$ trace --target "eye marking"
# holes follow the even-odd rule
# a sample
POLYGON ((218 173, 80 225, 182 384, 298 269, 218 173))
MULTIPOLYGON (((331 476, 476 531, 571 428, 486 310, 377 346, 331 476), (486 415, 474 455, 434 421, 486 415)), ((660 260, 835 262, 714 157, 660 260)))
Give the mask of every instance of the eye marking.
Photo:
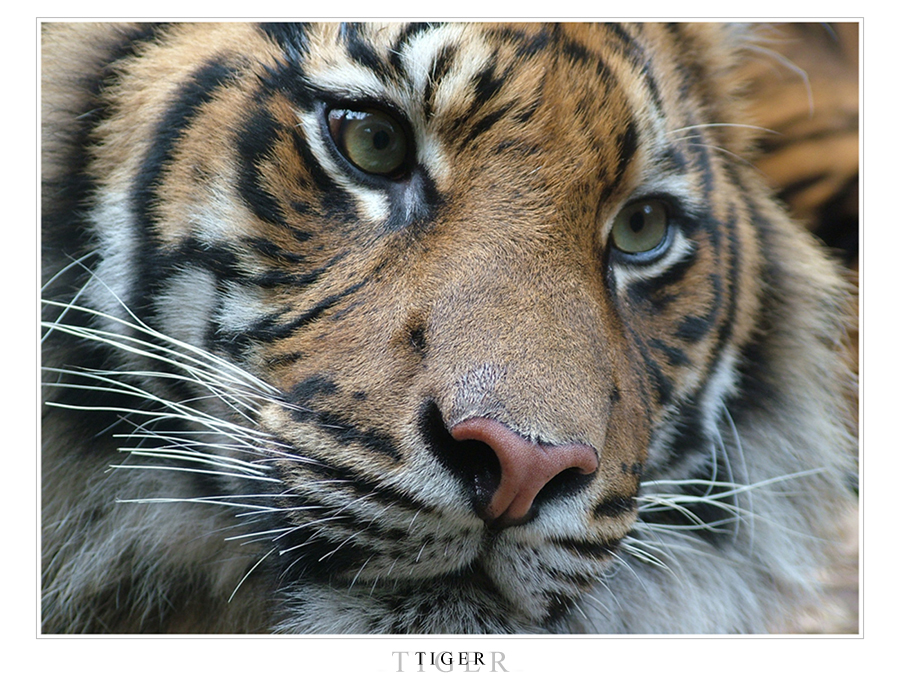
POLYGON ((670 213, 667 204, 658 199, 645 199, 626 205, 617 215, 613 222, 611 230, 611 239, 614 247, 619 253, 620 259, 630 263, 644 264, 655 261, 664 254, 671 244, 673 235, 670 223, 670 213))
POLYGON ((331 108, 326 115, 329 132, 337 148, 347 161, 356 168, 365 173, 390 178, 398 178, 407 173, 410 167, 412 148, 405 128, 396 118, 376 108, 361 107, 331 108))

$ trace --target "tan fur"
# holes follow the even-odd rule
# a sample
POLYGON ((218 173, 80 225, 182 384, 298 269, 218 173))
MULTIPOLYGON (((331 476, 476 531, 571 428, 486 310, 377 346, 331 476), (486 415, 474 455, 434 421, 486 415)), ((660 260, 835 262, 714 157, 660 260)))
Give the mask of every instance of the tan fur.
MULTIPOLYGON (((228 428, 207 441, 203 422, 187 421, 180 403, 263 436, 233 464, 253 483, 211 475, 219 494, 194 486, 203 471, 107 468, 145 460, 115 452, 123 444, 80 424, 76 410, 48 408, 44 423, 44 618, 47 631, 759 631, 778 627, 793 601, 807 598, 831 535, 828 518, 844 503, 853 454, 840 392, 847 382, 840 360, 846 287, 814 241, 789 221, 744 159, 753 147, 747 129, 708 126, 743 119, 735 75, 746 30, 716 25, 626 27, 623 36, 608 28, 475 25, 434 28, 402 45, 403 27, 363 27, 360 38, 372 55, 353 58, 350 33, 331 24, 307 29, 299 71, 288 70, 296 56, 251 24, 163 27, 114 65, 98 93, 86 95, 77 79, 97 73, 117 28, 56 25, 44 33, 45 215, 66 202, 58 186, 77 153, 94 185, 80 202, 89 236, 80 252, 97 249, 83 293, 49 293, 104 313, 89 324, 157 344, 166 338, 136 333, 138 321, 214 356, 197 356, 213 374, 236 372, 236 386, 181 384, 144 372, 160 368, 152 355, 112 350, 103 362, 116 382, 137 384, 199 444, 166 449, 170 469, 195 450, 230 456, 228 428), (559 480, 560 496, 542 501, 532 522, 497 531, 472 512, 471 492, 438 451, 455 424, 486 417, 541 445, 585 444, 598 453, 599 469, 583 487, 559 480), (387 104, 408 122, 419 167, 400 183, 361 178, 336 155, 314 107, 300 103, 318 89, 327 103, 387 104), (642 513, 652 494, 675 493, 707 469, 709 449, 751 499, 731 540, 698 539, 695 527, 675 541, 642 513), (630 201, 662 196, 682 223, 675 251, 647 266, 611 252, 613 219, 630 201), (220 502, 265 492, 268 511, 240 515, 220 502), (69 146, 83 106, 103 114, 82 144, 69 146), (382 75, 366 62, 408 61, 382 75), (242 522, 264 540, 241 544, 242 522)), ((101 404, 126 419, 108 421, 109 431, 167 430, 164 420, 101 404)), ((51 276, 68 262, 55 247, 73 231, 47 223, 45 263, 51 276)), ((72 368, 85 356, 50 340, 44 366, 72 368)), ((76 310, 51 307, 47 325, 55 339, 76 310)))

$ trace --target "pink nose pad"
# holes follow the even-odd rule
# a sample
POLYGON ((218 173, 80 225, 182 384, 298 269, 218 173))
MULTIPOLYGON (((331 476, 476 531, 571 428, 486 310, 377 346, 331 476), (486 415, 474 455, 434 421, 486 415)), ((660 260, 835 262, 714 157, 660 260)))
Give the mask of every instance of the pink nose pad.
POLYGON ((486 516, 492 520, 498 519, 509 524, 515 524, 528 519, 535 498, 548 482, 565 470, 574 468, 585 474, 591 474, 598 469, 598 460, 594 449, 587 445, 574 443, 556 446, 534 443, 524 438, 496 420, 484 418, 474 418, 463 421, 452 428, 450 432, 456 441, 475 440, 485 443, 493 450, 499 461, 501 470, 500 483, 485 511, 486 516))

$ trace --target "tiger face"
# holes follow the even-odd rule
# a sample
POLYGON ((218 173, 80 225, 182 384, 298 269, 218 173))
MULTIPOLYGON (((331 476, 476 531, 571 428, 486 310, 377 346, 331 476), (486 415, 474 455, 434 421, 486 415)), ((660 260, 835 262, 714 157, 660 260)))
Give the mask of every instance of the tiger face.
MULTIPOLYGON (((842 499, 840 476, 849 459, 838 395, 823 395, 838 376, 841 282, 819 250, 786 219, 742 158, 751 143, 746 129, 719 126, 740 119, 728 75, 742 36, 726 26, 581 25, 227 25, 52 26, 45 34, 45 264, 50 274, 47 368, 55 382, 45 426, 45 629, 58 630, 244 629, 329 632, 700 631, 765 629, 773 614, 763 605, 726 608, 743 592, 777 610, 801 590, 786 580, 783 529, 798 519, 825 532, 813 502, 786 500, 799 487, 826 507, 842 499), (60 432, 84 423, 129 444, 62 452, 60 432), (782 443, 778 428, 802 426, 801 445, 772 457, 782 443), (201 595, 210 614, 186 617, 182 606, 201 595), (692 551, 722 573, 684 565, 692 551), (673 570, 697 595, 678 600, 673 570), (650 597, 661 599, 658 617, 645 614, 650 597), (110 590, 130 597, 111 608, 110 590)), ((813 566, 814 550, 798 542, 796 563, 813 566)))

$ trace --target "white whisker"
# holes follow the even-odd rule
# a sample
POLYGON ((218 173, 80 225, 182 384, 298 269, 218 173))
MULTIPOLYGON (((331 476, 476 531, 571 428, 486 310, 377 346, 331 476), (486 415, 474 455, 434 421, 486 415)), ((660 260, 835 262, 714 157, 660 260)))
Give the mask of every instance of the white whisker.
POLYGON ((273 548, 259 559, 244 575, 235 587, 228 599, 229 604, 230 603, 239 589, 256 568, 272 554, 276 550, 273 548))
POLYGON ((751 124, 729 123, 704 123, 677 128, 669 131, 665 134, 669 135, 696 130, 700 130, 708 128, 741 128, 764 132, 771 134, 779 134, 778 132, 769 128, 751 124))

